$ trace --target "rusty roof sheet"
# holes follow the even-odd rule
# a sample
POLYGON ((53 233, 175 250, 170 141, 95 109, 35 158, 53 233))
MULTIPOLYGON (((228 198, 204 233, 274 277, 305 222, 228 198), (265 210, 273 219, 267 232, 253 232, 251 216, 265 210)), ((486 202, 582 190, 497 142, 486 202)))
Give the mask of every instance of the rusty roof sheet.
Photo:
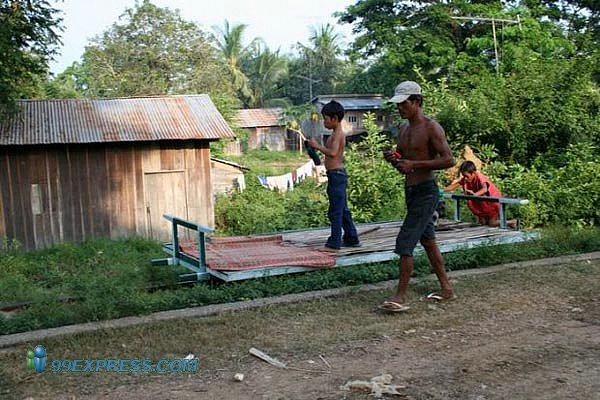
POLYGON ((194 95, 101 99, 35 100, 22 100, 18 102, 20 110, 15 116, 5 121, 0 127, 0 145, 21 145, 116 142, 170 140, 234 138, 234 134, 230 127, 218 111, 207 94, 194 95))
POLYGON ((239 127, 244 128, 275 126, 284 126, 284 123, 279 122, 279 117, 282 110, 281 108, 263 108, 259 109, 241 109, 237 111, 236 117, 236 121, 239 127))

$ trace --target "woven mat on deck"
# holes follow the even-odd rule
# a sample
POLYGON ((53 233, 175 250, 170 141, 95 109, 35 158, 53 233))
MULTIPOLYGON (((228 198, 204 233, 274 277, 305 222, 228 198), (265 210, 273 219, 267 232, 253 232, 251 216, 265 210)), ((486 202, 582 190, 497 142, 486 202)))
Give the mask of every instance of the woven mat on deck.
MULTIPOLYGON (((234 271, 287 266, 299 266, 319 268, 326 268, 335 265, 335 257, 330 254, 306 248, 300 248, 283 242, 281 235, 268 236, 212 237, 206 245, 208 266, 212 269, 224 271, 234 271)), ((193 242, 180 243, 180 251, 194 258, 198 258, 197 244, 193 242)))

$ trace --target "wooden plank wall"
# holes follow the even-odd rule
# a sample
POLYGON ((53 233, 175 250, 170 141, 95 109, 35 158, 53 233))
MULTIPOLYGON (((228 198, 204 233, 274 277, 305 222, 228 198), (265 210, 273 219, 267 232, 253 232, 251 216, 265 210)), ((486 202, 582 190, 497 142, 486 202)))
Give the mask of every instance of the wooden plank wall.
POLYGON ((186 141, 180 142, 53 146, 9 147, 0 148, 0 238, 16 238, 29 249, 46 247, 65 241, 78 241, 99 237, 109 237, 113 238, 135 235, 147 236, 149 230, 146 212, 144 173, 178 170, 184 170, 186 180, 187 216, 182 216, 204 225, 214 226, 214 209, 210 168, 210 151, 208 141, 186 141))
POLYGON ((236 181, 242 180, 244 177, 243 171, 236 167, 215 161, 211 161, 211 167, 213 190, 213 195, 224 194, 230 192, 236 189, 236 181))
POLYGON ((212 183, 210 169, 210 155, 208 142, 204 142, 199 146, 185 148, 185 167, 187 172, 187 188, 188 218, 192 221, 198 221, 198 223, 209 227, 214 227, 214 207, 212 183))

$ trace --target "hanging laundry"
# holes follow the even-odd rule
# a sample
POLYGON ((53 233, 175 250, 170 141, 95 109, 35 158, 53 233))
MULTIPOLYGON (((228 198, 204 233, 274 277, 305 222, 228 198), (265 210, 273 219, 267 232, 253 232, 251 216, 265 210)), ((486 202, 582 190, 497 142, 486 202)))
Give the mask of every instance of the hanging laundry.
POLYGON ((294 184, 292 178, 292 173, 287 173, 287 174, 276 176, 271 176, 266 178, 269 189, 274 190, 276 189, 282 192, 288 191, 293 189, 294 184))
POLYGON ((278 190, 282 192, 293 190, 294 186, 307 178, 314 178, 318 180, 318 182, 326 182, 327 180, 325 168, 323 165, 315 166, 314 162, 311 160, 290 173, 276 176, 272 176, 256 175, 261 185, 272 190, 278 190))
POLYGON ((263 187, 269 188, 269 186, 267 181, 267 177, 263 175, 257 175, 257 177, 260 183, 263 187))

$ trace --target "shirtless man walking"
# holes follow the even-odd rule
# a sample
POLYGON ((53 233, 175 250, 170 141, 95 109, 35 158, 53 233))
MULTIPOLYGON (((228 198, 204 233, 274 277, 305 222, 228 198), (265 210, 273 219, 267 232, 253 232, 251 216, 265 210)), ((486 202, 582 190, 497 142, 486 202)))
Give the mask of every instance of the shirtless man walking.
POLYGON ((416 82, 406 81, 398 85, 390 101, 396 103, 399 114, 409 122, 400 126, 397 139, 396 154, 384 150, 384 157, 399 171, 405 175, 405 196, 407 208, 407 214, 396 240, 395 253, 400 256, 399 267, 399 281, 396 293, 391 299, 383 303, 380 308, 389 311, 405 311, 409 309, 407 302, 407 288, 414 266, 413 251, 419 241, 424 248, 441 285, 441 294, 431 296, 440 300, 454 298, 454 293, 445 270, 444 261, 435 239, 433 215, 439 200, 439 192, 433 171, 452 167, 455 163, 443 129, 439 123, 423 114, 421 88, 416 82))

